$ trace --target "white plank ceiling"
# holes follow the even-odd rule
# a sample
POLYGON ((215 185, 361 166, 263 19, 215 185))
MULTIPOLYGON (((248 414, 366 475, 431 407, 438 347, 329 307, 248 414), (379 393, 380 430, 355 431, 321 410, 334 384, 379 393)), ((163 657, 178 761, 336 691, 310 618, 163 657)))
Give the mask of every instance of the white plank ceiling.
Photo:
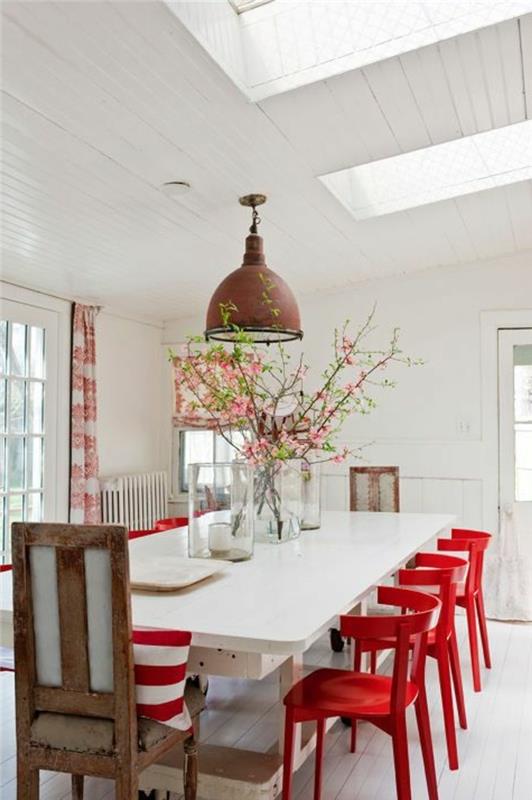
POLYGON ((371 278, 486 258, 532 248, 532 183, 528 181, 357 223, 318 181, 316 175, 532 118, 532 15, 511 20, 251 104, 161 1, 148 2, 3 3, 3 278, 69 297, 87 298, 149 318, 169 319, 201 311, 218 281, 240 261, 248 219, 236 198, 251 191, 264 191, 271 198, 262 215, 268 260, 300 294, 371 278), (163 181, 188 179, 193 189, 177 203, 160 192, 163 181))

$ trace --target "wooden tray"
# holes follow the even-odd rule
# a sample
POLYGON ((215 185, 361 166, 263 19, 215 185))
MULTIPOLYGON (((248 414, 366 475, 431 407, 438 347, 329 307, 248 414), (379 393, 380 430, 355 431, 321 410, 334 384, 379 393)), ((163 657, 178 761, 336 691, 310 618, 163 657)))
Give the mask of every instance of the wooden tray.
POLYGON ((202 581, 219 572, 227 566, 227 562, 220 560, 177 557, 170 557, 147 559, 137 562, 133 561, 130 566, 130 581, 131 589, 135 591, 164 592, 172 592, 192 585, 202 581))

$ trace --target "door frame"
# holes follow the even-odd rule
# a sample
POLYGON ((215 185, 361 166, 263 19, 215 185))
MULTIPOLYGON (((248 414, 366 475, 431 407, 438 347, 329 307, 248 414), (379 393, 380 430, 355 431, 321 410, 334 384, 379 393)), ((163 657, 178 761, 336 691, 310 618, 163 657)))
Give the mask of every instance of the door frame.
POLYGON ((498 344, 499 330, 509 329, 532 328, 532 309, 520 309, 516 310, 493 310, 480 312, 481 380, 481 396, 482 466, 483 495, 482 500, 483 524, 487 530, 497 533, 499 528, 499 403, 498 380, 499 350, 498 344))

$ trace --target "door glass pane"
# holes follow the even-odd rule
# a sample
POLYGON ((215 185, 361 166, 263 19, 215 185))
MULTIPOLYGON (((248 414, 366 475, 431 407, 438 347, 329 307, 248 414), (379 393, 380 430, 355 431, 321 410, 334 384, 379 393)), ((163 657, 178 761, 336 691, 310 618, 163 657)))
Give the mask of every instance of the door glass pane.
POLYGON ((29 382, 29 402, 28 433, 43 433, 44 408, 43 399, 43 383, 39 382, 29 382))
POLYGON ((11 374, 24 377, 27 373, 27 326, 19 323, 11 323, 10 327, 11 333, 11 342, 9 356, 9 364, 8 369, 11 374))
POLYGON ((26 382, 18 379, 9 380, 9 399, 8 422, 8 432, 13 433, 23 433, 25 430, 26 419, 25 418, 25 398, 26 382))
POLYGON ((516 484, 515 497, 516 501, 527 502, 532 501, 532 345, 514 345, 514 421, 515 443, 515 468, 516 484))
POLYGON ((44 329, 36 327, 31 327, 30 332, 30 377, 39 378, 44 378, 44 367, 45 363, 44 356, 44 329))

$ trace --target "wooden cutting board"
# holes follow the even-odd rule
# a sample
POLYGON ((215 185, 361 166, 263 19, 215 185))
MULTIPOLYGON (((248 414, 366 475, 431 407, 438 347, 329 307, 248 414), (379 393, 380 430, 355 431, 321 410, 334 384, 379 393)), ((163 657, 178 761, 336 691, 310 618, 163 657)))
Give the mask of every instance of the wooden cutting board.
POLYGON ((227 567, 227 562, 220 560, 177 557, 171 557, 157 558, 134 561, 130 564, 130 581, 131 589, 135 591, 158 592, 170 592, 179 590, 203 581, 227 567))

